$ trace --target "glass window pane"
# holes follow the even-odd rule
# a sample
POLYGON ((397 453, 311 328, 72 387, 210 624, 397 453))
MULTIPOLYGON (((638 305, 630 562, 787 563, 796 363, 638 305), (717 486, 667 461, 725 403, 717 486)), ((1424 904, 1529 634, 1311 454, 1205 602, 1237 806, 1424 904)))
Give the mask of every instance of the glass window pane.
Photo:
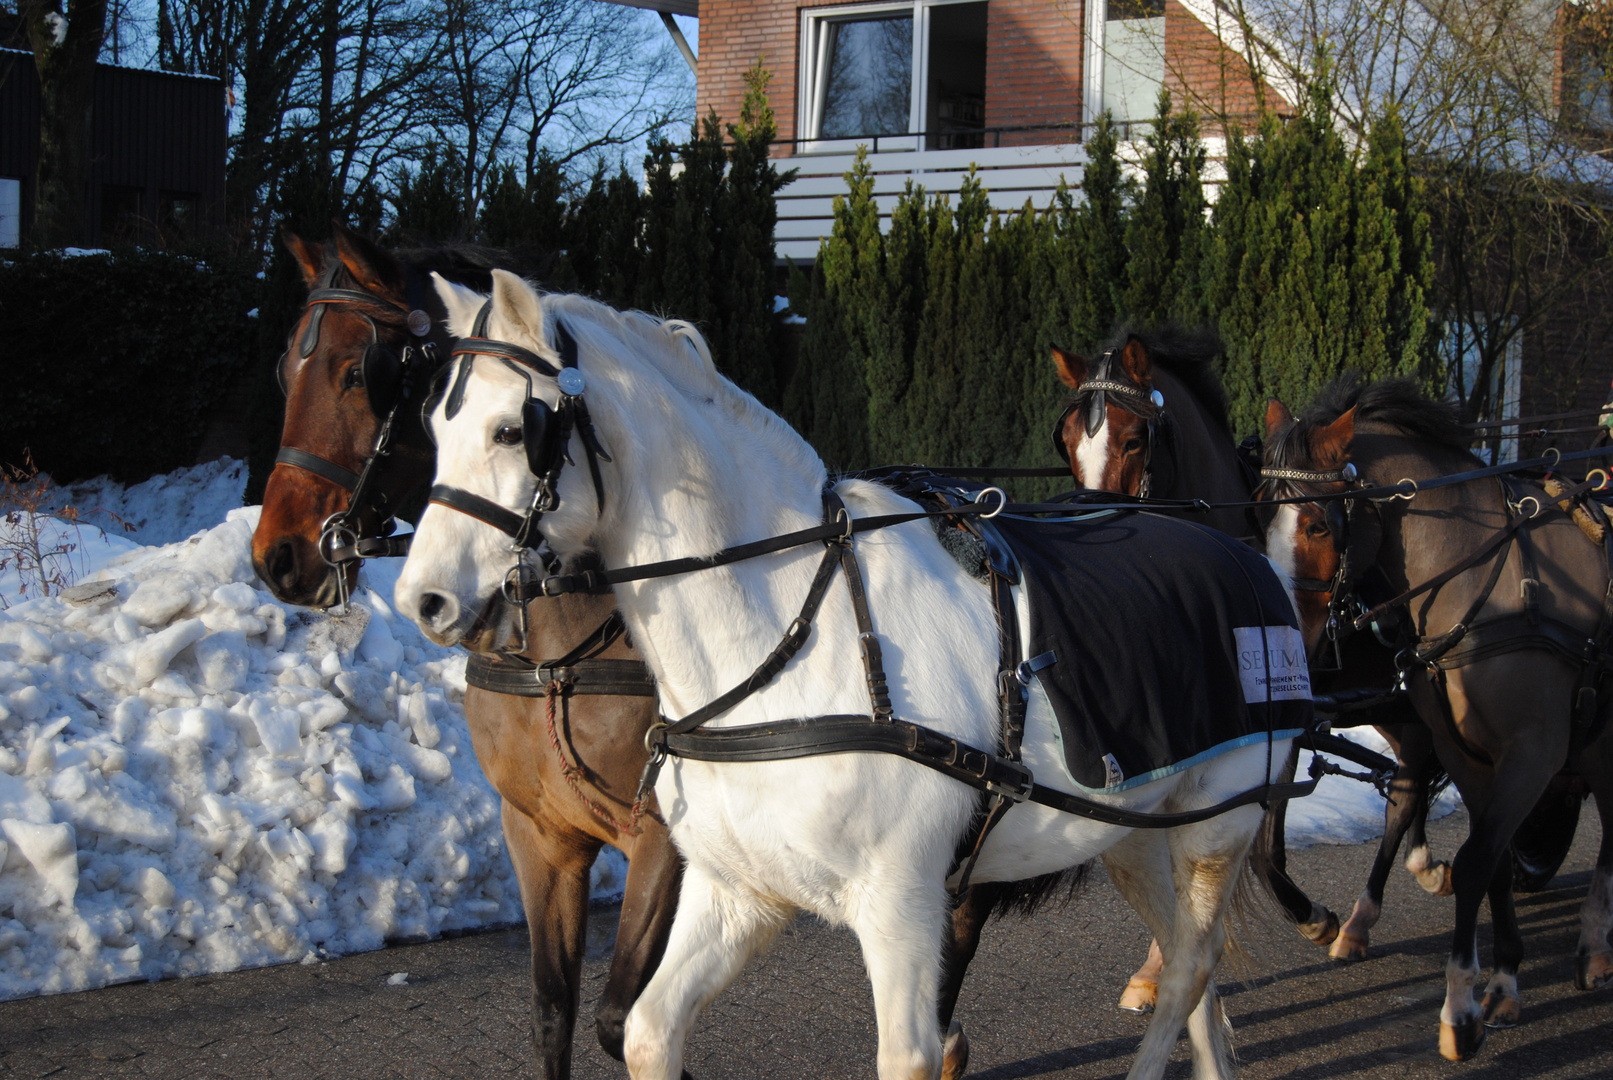
POLYGON ((0 177, 0 248, 14 248, 20 245, 21 203, 21 184, 18 179, 0 177))
POLYGON ((909 127, 913 54, 913 22, 911 14, 832 22, 825 25, 825 46, 820 63, 827 63, 819 136, 825 139, 908 133, 909 127))

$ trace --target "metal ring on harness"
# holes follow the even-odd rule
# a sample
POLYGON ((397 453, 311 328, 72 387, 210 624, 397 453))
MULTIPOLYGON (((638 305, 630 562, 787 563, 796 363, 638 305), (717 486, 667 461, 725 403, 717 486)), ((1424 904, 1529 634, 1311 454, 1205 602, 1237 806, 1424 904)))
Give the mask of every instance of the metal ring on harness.
POLYGON ((347 563, 354 560, 350 558, 336 559, 334 555, 337 548, 340 547, 355 551, 358 540, 356 531, 346 523, 346 511, 340 511, 328 517, 322 524, 317 548, 322 559, 327 565, 337 569, 343 569, 347 563))
POLYGON ((1547 466, 1547 470, 1554 470, 1559 467, 1562 457, 1560 449, 1554 446, 1547 448, 1543 456, 1547 454, 1552 455, 1552 460, 1547 466))
POLYGON ((658 730, 666 730, 671 726, 663 720, 657 720, 646 729, 643 740, 644 747, 647 753, 654 754, 657 748, 657 741, 655 737, 658 730))
POLYGON ((1417 481, 1411 478, 1403 478, 1395 484, 1398 487, 1409 484, 1412 490, 1409 492, 1397 493, 1388 497, 1391 500, 1402 500, 1409 501, 1420 491, 1417 481))
POLYGON ((1600 475, 1602 479, 1600 483, 1594 490, 1599 491, 1604 491, 1608 489, 1610 480, 1609 474, 1605 469, 1598 468, 1588 471, 1584 479, 1588 481, 1595 476, 1600 475))
POLYGON ((525 607, 520 595, 524 581, 523 576, 524 562, 519 562, 514 566, 510 568, 501 584, 500 591, 505 602, 515 606, 525 607))
POLYGON ((1003 512, 1009 501, 1005 492, 1000 487, 992 486, 982 489, 976 496, 976 503, 983 501, 985 496, 994 492, 998 495, 1000 501, 997 508, 988 513, 983 513, 979 516, 985 521, 996 517, 1003 512))
POLYGON ((854 527, 852 519, 847 508, 842 507, 836 514, 836 523, 843 523, 843 532, 837 539, 841 542, 848 543, 853 540, 854 532, 854 527))
POLYGON ((1542 511, 1542 507, 1539 501, 1535 496, 1529 495, 1519 500, 1515 505, 1519 514, 1531 519, 1539 516, 1542 511), (1533 511, 1527 514, 1523 514, 1523 508, 1526 503, 1532 503, 1534 507, 1533 511))

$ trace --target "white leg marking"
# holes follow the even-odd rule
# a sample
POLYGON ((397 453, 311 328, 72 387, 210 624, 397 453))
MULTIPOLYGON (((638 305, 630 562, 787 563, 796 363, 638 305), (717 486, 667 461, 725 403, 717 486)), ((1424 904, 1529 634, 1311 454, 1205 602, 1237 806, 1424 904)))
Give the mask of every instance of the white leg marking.
POLYGON ((1473 992, 1481 973, 1478 967, 1468 968, 1462 966, 1453 958, 1447 965, 1447 995, 1441 1011, 1442 1022, 1453 1027, 1459 1027, 1470 1022, 1479 1009, 1473 992))

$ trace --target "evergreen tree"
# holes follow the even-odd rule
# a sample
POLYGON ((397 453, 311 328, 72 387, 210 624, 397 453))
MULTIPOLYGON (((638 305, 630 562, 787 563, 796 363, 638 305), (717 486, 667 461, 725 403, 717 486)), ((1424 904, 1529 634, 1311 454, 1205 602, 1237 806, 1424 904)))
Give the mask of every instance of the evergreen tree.
POLYGON ((639 235, 645 210, 638 185, 624 168, 607 180, 603 161, 593 175, 584 197, 573 205, 566 223, 566 249, 579 289, 615 307, 632 307, 636 301, 641 258, 639 235))
POLYGON ((553 260, 564 252, 567 205, 564 196, 566 181, 560 165, 545 151, 540 151, 531 182, 523 188, 514 165, 502 165, 485 193, 479 220, 481 239, 493 246, 553 260))
POLYGON ((912 381, 907 401, 908 444, 915 461, 927 464, 952 464, 958 448, 949 418, 955 417, 959 389, 957 319, 957 296, 962 230, 946 196, 938 196, 927 244, 928 255, 923 303, 915 343, 912 381))
POLYGON ((1069 334, 1062 346, 1088 350, 1109 333, 1121 310, 1127 282, 1126 207, 1133 185, 1123 177, 1117 153, 1118 133, 1106 111, 1087 143, 1088 159, 1082 175, 1082 201, 1076 205, 1065 191, 1058 209, 1068 241, 1068 259, 1059 265, 1066 280, 1061 290, 1070 302, 1069 334))
POLYGON ((908 181, 892 215, 890 232, 884 238, 883 278, 877 291, 876 316, 868 344, 865 368, 868 393, 868 427, 871 456, 877 462, 901 462, 917 460, 918 450, 911 444, 907 423, 907 398, 913 379, 914 352, 924 304, 928 246, 933 209, 926 199, 924 189, 908 181))
POLYGON ((1170 92, 1161 88, 1155 120, 1145 141, 1144 181, 1126 227, 1127 283, 1120 311, 1136 325, 1154 325, 1173 318, 1195 322, 1200 309, 1199 272, 1205 205, 1201 177, 1206 153, 1199 138, 1197 117, 1191 112, 1173 116, 1170 92))
POLYGON ((465 195, 462 182, 463 168, 459 152, 451 143, 444 150, 432 143, 426 149, 413 172, 406 166, 399 167, 391 199, 394 209, 393 222, 385 240, 392 245, 465 239, 465 195))

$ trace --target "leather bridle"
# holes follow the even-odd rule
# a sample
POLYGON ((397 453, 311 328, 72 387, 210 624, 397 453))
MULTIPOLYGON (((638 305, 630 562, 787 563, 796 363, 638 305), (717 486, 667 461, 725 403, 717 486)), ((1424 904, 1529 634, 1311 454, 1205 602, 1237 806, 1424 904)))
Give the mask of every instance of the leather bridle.
MULTIPOLYGON (((410 308, 365 290, 330 287, 341 264, 333 262, 322 274, 319 286, 309 292, 306 308, 308 322, 296 344, 299 359, 305 363, 318 348, 323 317, 330 306, 340 304, 377 308, 403 317, 410 340, 395 357, 381 345, 374 320, 365 315, 373 336, 361 366, 371 407, 381 421, 370 452, 358 473, 304 449, 282 445, 274 461, 317 475, 349 492, 348 505, 322 522, 317 548, 322 559, 337 572, 338 606, 345 605, 349 597, 346 564, 372 558, 406 555, 410 536, 390 537, 396 512, 376 480, 379 464, 390 455, 394 426, 400 409, 409 399, 421 372, 429 376, 439 365, 436 345, 427 339, 433 324, 420 299, 418 282, 409 280, 410 308), (374 535, 361 535, 360 518, 366 510, 374 511, 378 523, 374 535)), ((290 392, 286 371, 291 354, 290 345, 277 363, 277 376, 283 393, 290 392)))
POLYGON ((433 484, 428 495, 429 501, 463 513, 508 535, 517 564, 507 573, 501 592, 505 600, 519 609, 521 637, 515 652, 525 651, 527 638, 526 603, 541 594, 541 577, 526 563, 527 554, 544 545, 538 526, 544 515, 560 507, 558 484, 564 466, 572 463, 567 446, 574 431, 581 439, 596 497, 596 513, 603 513, 604 493, 599 462, 613 460, 599 441, 583 397, 587 382, 578 367, 578 345, 562 321, 555 319, 555 349, 560 359, 559 367, 523 346, 484 337, 493 303, 489 299, 478 313, 471 336, 459 340, 452 353, 452 386, 429 395, 421 410, 426 432, 431 436, 430 415, 441 402, 449 420, 462 408, 467 381, 476 357, 493 357, 527 380, 527 395, 521 408, 523 442, 529 470, 538 479, 526 511, 519 513, 475 493, 446 484, 433 484), (533 373, 555 379, 560 391, 560 400, 554 408, 535 395, 531 378, 533 373))
POLYGON ((1149 390, 1127 379, 1117 379, 1112 376, 1115 355, 1120 349, 1110 349, 1103 353, 1095 365, 1092 377, 1082 382, 1052 428, 1051 439, 1055 451, 1066 464, 1070 463, 1069 450, 1063 438, 1064 428, 1071 415, 1083 413, 1086 437, 1093 438, 1104 425, 1110 400, 1125 410, 1145 421, 1146 429, 1142 478, 1137 495, 1145 498, 1157 486, 1153 474, 1153 460, 1156 446, 1174 452, 1173 434, 1162 393, 1158 389, 1149 390))

